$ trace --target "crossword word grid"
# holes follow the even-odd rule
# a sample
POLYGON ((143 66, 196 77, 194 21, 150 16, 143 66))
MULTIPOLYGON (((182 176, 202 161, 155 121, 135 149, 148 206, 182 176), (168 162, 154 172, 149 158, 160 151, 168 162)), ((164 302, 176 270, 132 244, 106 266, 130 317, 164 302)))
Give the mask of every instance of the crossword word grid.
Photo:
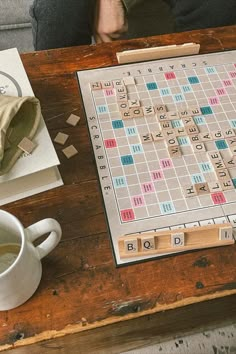
POLYGON ((106 212, 117 263, 123 263, 119 256, 117 243, 120 236, 146 232, 152 230, 163 230, 229 222, 236 226, 235 192, 236 184, 236 51, 211 54, 125 65, 109 68, 77 72, 86 113, 90 135, 94 151, 106 212))

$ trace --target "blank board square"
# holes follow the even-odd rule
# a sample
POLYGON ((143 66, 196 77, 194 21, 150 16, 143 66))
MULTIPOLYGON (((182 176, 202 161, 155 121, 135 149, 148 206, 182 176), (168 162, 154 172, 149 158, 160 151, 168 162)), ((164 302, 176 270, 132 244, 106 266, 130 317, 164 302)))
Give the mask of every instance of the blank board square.
POLYGON ((31 140, 26 137, 24 137, 18 145, 19 148, 23 151, 29 154, 33 151, 36 146, 36 144, 31 141, 31 140))
POLYGON ((72 113, 66 121, 69 125, 76 126, 80 120, 80 117, 76 115, 73 114, 72 113))
POLYGON ((69 136, 70 135, 65 134, 61 132, 59 132, 54 139, 54 143, 55 142, 59 144, 64 145, 67 140, 69 136))
POLYGON ((62 151, 68 159, 76 155, 78 152, 74 146, 72 145, 69 146, 62 150, 62 151))

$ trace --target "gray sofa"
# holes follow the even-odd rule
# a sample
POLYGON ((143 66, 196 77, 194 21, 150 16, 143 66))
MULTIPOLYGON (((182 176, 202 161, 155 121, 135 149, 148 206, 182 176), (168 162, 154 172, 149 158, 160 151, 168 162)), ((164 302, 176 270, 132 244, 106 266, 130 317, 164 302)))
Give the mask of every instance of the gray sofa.
POLYGON ((29 12, 29 8, 33 1, 34 0, 0 0, 0 50, 14 47, 18 48, 19 52, 25 52, 33 50, 32 36, 30 19, 29 12))

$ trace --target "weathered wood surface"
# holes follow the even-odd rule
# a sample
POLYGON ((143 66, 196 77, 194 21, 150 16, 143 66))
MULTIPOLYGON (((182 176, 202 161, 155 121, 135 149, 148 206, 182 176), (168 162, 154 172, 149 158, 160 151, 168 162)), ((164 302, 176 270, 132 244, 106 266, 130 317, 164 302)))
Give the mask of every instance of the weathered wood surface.
MULTIPOLYGON (((236 49, 236 26, 231 27, 205 30, 124 41, 103 45, 78 47, 23 54, 22 59, 36 96, 40 99, 45 120, 52 138, 60 131, 70 135, 70 141, 79 151, 78 155, 68 161, 62 153, 60 146, 56 146, 61 164, 60 169, 65 185, 61 187, 2 207, 18 217, 25 226, 47 217, 52 217, 58 220, 62 227, 63 233, 62 240, 57 248, 43 260, 43 277, 37 292, 27 303, 13 310, 0 313, 0 351, 17 347, 16 353, 29 353, 28 345, 34 343, 35 353, 52 345, 52 347, 68 345, 66 353, 69 352, 69 342, 78 338, 78 347, 84 343, 80 333, 84 336, 94 335, 95 328, 103 332, 103 340, 108 335, 107 328, 111 328, 111 333, 115 333, 115 328, 123 329, 121 341, 127 344, 129 338, 133 341, 138 340, 142 331, 148 338, 147 327, 147 314, 158 320, 152 330, 159 336, 169 332, 188 330, 199 324, 210 324, 211 317, 216 322, 227 317, 231 319, 236 318, 236 309, 234 305, 236 290, 236 246, 230 246, 199 251, 120 268, 115 267, 107 229, 96 170, 77 82, 75 74, 75 70, 113 65, 117 64, 115 52, 125 50, 161 45, 180 44, 188 42, 201 43, 201 53, 236 49), (64 123, 71 113, 81 115, 79 126, 71 127, 64 123), (58 337, 56 342, 40 342, 58 337), (202 305, 203 300, 211 300, 209 305, 202 305)), ((101 344, 98 339, 99 349, 101 344)), ((92 353, 91 347, 88 352, 92 353)))

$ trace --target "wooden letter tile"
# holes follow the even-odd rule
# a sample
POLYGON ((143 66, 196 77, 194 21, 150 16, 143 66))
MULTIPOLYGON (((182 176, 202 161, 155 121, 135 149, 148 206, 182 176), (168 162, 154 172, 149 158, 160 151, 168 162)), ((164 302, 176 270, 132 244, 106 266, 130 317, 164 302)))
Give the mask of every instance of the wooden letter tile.
POLYGON ((227 226, 225 227, 220 227, 219 230, 219 240, 232 240, 233 238, 233 227, 227 226))
POLYGON ((131 85, 135 85, 135 79, 131 76, 126 76, 128 77, 124 77, 123 80, 125 86, 131 85))
POLYGON ((179 145, 175 145, 173 146, 168 146, 168 151, 171 158, 179 157, 182 156, 182 152, 180 147, 179 145))
POLYGON ((212 182, 208 182, 208 186, 211 194, 212 193, 222 191, 221 185, 220 185, 219 181, 210 181, 212 182))
POLYGON ((160 123, 161 129, 166 130, 166 129, 171 130, 172 128, 171 122, 169 121, 161 121, 160 123))
POLYGON ((194 152, 201 152, 206 151, 206 150, 205 146, 203 142, 198 142, 200 143, 192 143, 192 147, 194 152))
POLYGON ((62 151, 68 159, 69 159, 77 154, 78 154, 78 152, 74 146, 72 145, 69 146, 62 150, 62 151))
POLYGON ((138 107, 136 108, 130 108, 131 116, 132 114, 133 118, 137 118, 144 117, 144 115, 142 107, 138 107))
POLYGON ((117 103, 118 105, 118 107, 120 111, 125 110, 129 110, 129 106, 128 101, 121 101, 117 103))
POLYGON ((36 146, 36 144, 31 141, 31 140, 26 137, 24 137, 18 145, 19 148, 23 151, 29 154, 32 153, 32 152, 36 146))
POLYGON ((196 185, 191 185, 189 186, 185 186, 183 189, 184 196, 187 197, 185 198, 197 196, 197 192, 195 186, 196 185))
POLYGON ((192 117, 184 117, 182 120, 184 125, 186 126, 190 126, 194 125, 194 122, 192 117))
POLYGON ((113 88, 113 83, 110 81, 102 81, 101 83, 102 89, 106 89, 113 88))
POLYGON ((80 117, 76 115, 73 114, 72 113, 66 121, 69 125, 76 126, 80 120, 80 117))
POLYGON ((179 115, 177 111, 168 111, 167 114, 168 119, 171 120, 179 119, 179 115))
POLYGON ((220 130, 216 130, 211 132, 213 139, 219 139, 223 138, 223 132, 220 130))
POLYGON ((167 112, 167 107, 165 105, 159 104, 161 105, 156 105, 155 108, 156 113, 160 113, 167 112))
POLYGON ((64 145, 66 142, 69 136, 70 135, 64 134, 66 133, 59 132, 54 139, 54 143, 55 142, 59 144, 64 145))
POLYGON ((174 247, 183 247, 185 244, 185 237, 184 232, 178 232, 180 233, 175 233, 171 234, 171 246, 174 247))
POLYGON ((136 100, 128 100, 129 109, 130 108, 134 108, 142 106, 141 105, 139 100, 135 99, 136 100))
POLYGON ((216 176, 217 175, 219 180, 226 179, 230 179, 230 175, 228 169, 219 169, 214 172, 216 172, 216 176))
POLYGON ((198 134, 199 132, 199 130, 197 126, 195 125, 188 125, 186 126, 186 130, 188 134, 188 135, 193 134, 198 134))
POLYGON ((145 133, 147 134, 140 135, 140 140, 141 138, 142 143, 146 143, 153 142, 153 137, 151 133, 145 133))
POLYGON ((94 82, 90 84, 91 90, 100 90, 102 88, 101 83, 102 82, 94 82))
POLYGON ((147 251, 154 250, 156 248, 155 245, 155 238, 153 237, 142 237, 141 240, 141 251, 147 251))
POLYGON ((230 148, 231 147, 235 147, 236 145, 236 137, 229 137, 231 138, 227 138, 226 140, 230 148))
POLYGON ((154 131, 156 132, 152 132, 151 134, 153 138, 154 141, 159 141, 164 139, 164 135, 163 134, 161 131, 154 131))
POLYGON ((149 115, 153 116, 155 115, 155 111, 154 106, 143 106, 142 109, 143 107, 144 116, 151 116, 149 115))
POLYGON ((235 136, 235 133, 233 129, 229 128, 230 129, 223 129, 222 131, 225 138, 229 138, 235 136))
POLYGON ((198 195, 207 194, 209 194, 210 193, 208 185, 208 183, 197 183, 199 184, 195 184, 195 187, 198 195))
POLYGON ((201 140, 201 141, 205 142, 203 141, 209 141, 213 140, 212 136, 210 132, 206 132, 204 133, 199 133, 199 136, 201 140))
POLYGON ((223 191, 230 190, 231 190, 235 189, 232 179, 222 179, 221 181, 220 179, 220 184, 222 188, 223 191))
POLYGON ((128 240, 124 240, 125 253, 131 253, 138 252, 138 241, 139 240, 135 239, 130 240, 132 239, 128 240))

